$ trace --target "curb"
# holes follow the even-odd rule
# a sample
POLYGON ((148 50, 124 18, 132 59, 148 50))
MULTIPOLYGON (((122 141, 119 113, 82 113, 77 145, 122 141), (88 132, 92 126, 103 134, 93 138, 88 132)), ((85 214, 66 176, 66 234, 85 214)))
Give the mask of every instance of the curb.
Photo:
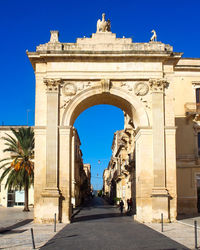
MULTIPOLYGON (((194 227, 194 225, 191 225, 181 221, 178 221, 176 222, 187 226, 195 228, 194 227)), ((198 227, 196 228, 200 230, 200 226, 196 226, 198 227)))

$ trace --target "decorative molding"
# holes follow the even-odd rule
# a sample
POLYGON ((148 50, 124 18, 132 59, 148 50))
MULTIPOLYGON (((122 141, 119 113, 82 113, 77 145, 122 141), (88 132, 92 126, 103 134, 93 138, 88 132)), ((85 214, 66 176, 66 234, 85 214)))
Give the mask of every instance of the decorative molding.
POLYGON ((92 85, 90 81, 68 81, 63 79, 62 82, 62 91, 61 104, 60 109, 65 109, 68 104, 73 97, 78 94, 82 91, 88 88, 92 85))
POLYGON ((41 195, 43 197, 45 197, 50 198, 48 197, 55 198, 59 198, 60 196, 60 192, 58 188, 56 187, 47 187, 43 189, 41 195))
POLYGON ((51 92, 58 92, 60 84, 62 83, 62 79, 44 79, 44 84, 45 84, 47 88, 46 87, 46 91, 51 92))
POLYGON ((166 79, 150 79, 149 81, 149 85, 152 92, 162 92, 164 91, 164 87, 165 89, 168 85, 168 83, 166 79))
POLYGON ((147 94, 149 90, 149 87, 147 83, 143 82, 139 82, 135 84, 134 88, 134 92, 136 96, 143 96, 147 94))
POLYGON ((74 96, 77 92, 77 85, 76 87, 75 83, 71 82, 67 82, 65 81, 63 82, 64 84, 62 88, 62 92, 64 96, 74 96))
POLYGON ((200 88, 200 81, 192 81, 192 84, 194 88, 200 88))
POLYGON ((63 101, 63 105, 60 106, 60 109, 64 109, 63 108, 65 109, 68 103, 69 103, 72 98, 72 96, 70 96, 66 97, 63 101))
POLYGON ((120 84, 122 88, 124 88, 130 92, 134 91, 133 90, 134 83, 122 82, 120 83, 122 84, 120 84))

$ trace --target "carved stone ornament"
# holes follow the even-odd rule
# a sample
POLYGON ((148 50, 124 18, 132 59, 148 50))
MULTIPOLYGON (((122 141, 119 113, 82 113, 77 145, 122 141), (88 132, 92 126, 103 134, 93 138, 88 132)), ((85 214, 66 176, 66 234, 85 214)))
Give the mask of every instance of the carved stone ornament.
POLYGON ((102 93, 105 92, 110 92, 110 84, 111 86, 110 81, 109 79, 102 79, 101 82, 102 93))
MULTIPOLYGON (((68 104, 73 97, 74 96, 84 90, 90 87, 91 87, 92 83, 87 81, 82 81, 70 82, 66 80, 63 80, 63 84, 62 93, 63 95, 61 97, 61 104, 60 108, 62 109, 63 108, 65 109, 68 104)), ((99 85, 99 82, 98 83, 99 85)))
POLYGON ((152 30, 151 33, 153 33, 152 38, 151 36, 150 41, 157 41, 157 35, 155 30, 152 30))
POLYGON ((106 22, 105 17, 105 13, 103 13, 102 16, 102 20, 99 19, 97 22, 97 33, 100 32, 107 32, 111 31, 111 24, 109 18, 106 22))
POLYGON ((136 83, 134 89, 135 95, 139 96, 143 96, 147 94, 149 90, 149 87, 147 83, 143 82, 138 82, 140 83, 136 83))
POLYGON ((48 91, 58 91, 59 87, 60 83, 61 85, 62 80, 60 79, 44 79, 44 84, 45 84, 47 88, 45 89, 48 91))
POLYGON ((152 92, 163 92, 165 87, 167 87, 168 84, 166 79, 150 79, 149 82, 150 87, 152 92))
POLYGON ((76 94, 77 90, 77 88, 75 84, 70 82, 66 82, 66 84, 65 82, 62 89, 63 95, 68 96, 72 96, 76 94))
POLYGON ((122 88, 128 90, 130 93, 133 89, 133 83, 128 82, 130 83, 125 82, 121 82, 120 85, 122 88))

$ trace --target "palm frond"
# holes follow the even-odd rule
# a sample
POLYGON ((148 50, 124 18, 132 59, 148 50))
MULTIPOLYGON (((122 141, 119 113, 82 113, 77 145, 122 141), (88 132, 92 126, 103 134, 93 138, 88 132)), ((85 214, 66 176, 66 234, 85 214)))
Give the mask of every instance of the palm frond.
POLYGON ((0 169, 6 168, 2 174, 0 178, 0 182, 7 176, 6 185, 9 189, 18 187, 20 189, 26 185, 30 187, 33 183, 34 175, 34 163, 30 160, 34 158, 34 130, 30 127, 26 128, 22 127, 17 130, 11 128, 13 135, 6 134, 6 137, 3 138, 5 142, 5 146, 4 152, 9 152, 11 156, 0 160, 0 163, 4 163, 0 167, 0 169))

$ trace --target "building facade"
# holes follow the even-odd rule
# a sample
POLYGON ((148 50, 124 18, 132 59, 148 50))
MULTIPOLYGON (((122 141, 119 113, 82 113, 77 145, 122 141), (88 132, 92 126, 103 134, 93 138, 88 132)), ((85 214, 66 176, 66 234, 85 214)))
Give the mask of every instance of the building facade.
POLYGON ((112 156, 107 168, 104 172, 103 178, 104 182, 104 193, 109 199, 112 203, 119 203, 119 200, 122 199, 125 205, 125 208, 127 208, 127 200, 132 198, 134 205, 136 200, 135 193, 136 189, 135 184, 135 145, 134 130, 132 122, 130 118, 127 114, 124 114, 124 129, 120 131, 116 131, 114 135, 112 146, 112 156))
POLYGON ((91 172, 91 168, 90 164, 85 164, 83 163, 82 152, 80 148, 81 144, 79 136, 77 131, 74 127, 73 132, 72 151, 72 170, 71 175, 72 173, 71 181, 72 179, 71 188, 71 201, 73 208, 83 203, 85 199, 87 199, 90 194, 90 186, 91 172))

